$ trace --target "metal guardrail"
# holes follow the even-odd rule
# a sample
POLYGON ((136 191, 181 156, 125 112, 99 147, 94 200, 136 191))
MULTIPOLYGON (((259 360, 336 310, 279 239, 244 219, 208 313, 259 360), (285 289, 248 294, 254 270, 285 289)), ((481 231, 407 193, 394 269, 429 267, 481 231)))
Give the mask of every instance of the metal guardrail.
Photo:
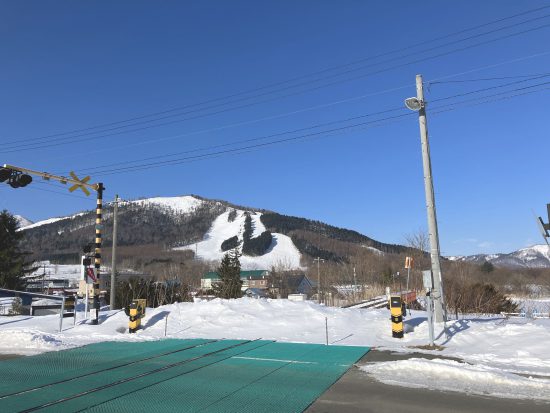
POLYGON ((388 302, 388 300, 386 296, 380 296, 369 300, 365 300, 359 303, 356 303, 344 306, 341 308, 380 308, 386 306, 388 302))
POLYGON ((26 297, 30 298, 32 303, 32 297, 35 297, 61 301, 60 317, 59 326, 59 332, 63 331, 62 330, 63 315, 65 310, 65 303, 66 297, 64 296, 49 295, 45 294, 34 293, 23 291, 4 289, 0 288, 0 296, 9 296, 7 297, 13 296, 14 298, 19 297, 26 297))

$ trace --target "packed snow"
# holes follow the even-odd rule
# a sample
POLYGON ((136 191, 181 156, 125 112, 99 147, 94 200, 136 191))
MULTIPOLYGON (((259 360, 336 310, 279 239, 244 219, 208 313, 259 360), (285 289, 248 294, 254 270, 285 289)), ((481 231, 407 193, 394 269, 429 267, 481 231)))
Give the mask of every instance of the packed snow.
POLYGON ((405 320, 406 336, 402 339, 392 339, 390 318, 388 309, 348 309, 322 306, 310 301, 300 302, 281 300, 243 298, 234 300, 199 301, 192 303, 177 303, 147 310, 142 329, 135 334, 127 334, 128 317, 121 310, 101 311, 99 326, 93 326, 79 310, 75 326, 72 319, 66 317, 62 333, 58 331, 59 319, 57 315, 36 317, 22 316, 0 316, 0 353, 13 353, 27 355, 64 349, 96 342, 117 340, 130 341, 156 340, 165 337, 184 338, 270 339, 281 341, 326 344, 325 319, 328 324, 328 344, 369 346, 378 349, 411 354, 412 358, 407 360, 360 365, 365 372, 384 382, 408 386, 417 386, 509 397, 512 393, 517 397, 548 401, 550 393, 550 353, 547 346, 550 341, 550 319, 505 319, 501 317, 470 318, 447 323, 447 332, 443 330, 443 324, 436 325, 436 343, 444 348, 440 352, 418 348, 428 343, 428 328, 425 311, 413 311, 405 320), (418 353, 430 353, 438 358, 432 360, 418 359, 418 353), (448 357, 459 358, 461 362, 447 360, 448 357))
POLYGON ((410 358, 412 359, 368 364, 359 367, 364 371, 374 376, 383 383, 408 387, 424 388, 483 395, 489 395, 506 398, 531 399, 550 401, 550 379, 526 377, 504 371, 500 369, 481 365, 473 365, 452 360, 438 359, 410 358))
MULTIPOLYGON (((226 240, 236 235, 241 242, 241 250, 243 237, 245 218, 245 211, 241 210, 236 210, 236 218, 232 221, 229 220, 231 211, 227 211, 219 215, 214 221, 210 229, 205 236, 203 240, 195 244, 174 248, 177 250, 192 250, 196 252, 198 258, 202 260, 213 261, 220 261, 225 253, 221 249, 221 244, 226 240)), ((255 257, 245 256, 240 256, 240 261, 242 269, 269 269, 273 267, 285 269, 294 269, 301 268, 300 263, 301 254, 295 246, 290 237, 279 233, 272 233, 273 240, 271 246, 264 255, 255 257)), ((253 233, 253 237, 259 236, 262 232, 266 230, 260 218, 262 213, 251 213, 253 233)))

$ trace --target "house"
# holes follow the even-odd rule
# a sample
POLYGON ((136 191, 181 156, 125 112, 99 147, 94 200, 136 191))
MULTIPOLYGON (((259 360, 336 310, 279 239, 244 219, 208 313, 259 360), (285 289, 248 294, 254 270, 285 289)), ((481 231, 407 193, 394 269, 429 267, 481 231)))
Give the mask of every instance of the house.
POLYGON ((316 287, 317 283, 311 280, 303 273, 286 274, 282 274, 272 281, 273 283, 270 287, 271 293, 275 296, 279 296, 285 299, 290 294, 305 294, 310 297, 316 287))
MULTIPOLYGON (((269 277, 269 271, 265 270, 249 270, 247 271, 240 271, 240 278, 243 282, 243 283, 241 288, 243 292, 249 288, 256 289, 266 289, 270 286, 268 285, 269 277)), ((221 280, 220 279, 218 272, 208 272, 201 277, 201 289, 206 290, 211 289, 213 284, 221 280)))

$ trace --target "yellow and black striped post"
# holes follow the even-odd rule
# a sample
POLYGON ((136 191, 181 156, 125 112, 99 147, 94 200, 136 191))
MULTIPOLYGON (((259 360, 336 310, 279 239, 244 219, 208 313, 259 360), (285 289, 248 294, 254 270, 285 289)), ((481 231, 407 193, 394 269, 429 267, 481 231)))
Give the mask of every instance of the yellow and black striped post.
POLYGON ((134 299, 129 307, 129 333, 135 333, 139 327, 141 323, 141 319, 145 316, 146 303, 146 299, 134 299))
POLYGON ((93 305, 94 303, 95 316, 92 321, 92 324, 98 325, 98 321, 100 305, 99 297, 100 289, 100 276, 101 258, 102 236, 102 208, 103 192, 104 188, 102 183, 97 183, 97 203, 96 210, 95 233, 95 261, 96 279, 93 285, 94 294, 93 305))
POLYGON ((402 297, 399 295, 390 295, 390 307, 392 326, 392 337, 397 338, 403 338, 404 331, 403 330, 403 324, 402 301, 402 297))

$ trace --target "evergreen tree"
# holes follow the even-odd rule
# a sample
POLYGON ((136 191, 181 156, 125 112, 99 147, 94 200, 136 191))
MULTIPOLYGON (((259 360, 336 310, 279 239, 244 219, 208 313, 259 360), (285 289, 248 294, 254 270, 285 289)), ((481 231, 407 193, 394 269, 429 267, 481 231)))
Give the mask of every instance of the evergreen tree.
POLYGON ((491 262, 487 261, 485 261, 480 267, 481 272, 490 273, 494 271, 494 266, 491 262))
POLYGON ((17 231, 19 224, 16 218, 5 210, 0 213, 0 288, 19 290, 23 289, 25 285, 24 276, 37 268, 30 268, 31 263, 26 261, 27 256, 31 254, 21 251, 20 246, 20 242, 23 237, 23 233, 17 231))
POLYGON ((251 216, 249 212, 246 212, 245 222, 244 223, 243 240, 245 244, 252 238, 253 230, 252 224, 252 220, 251 216))
POLYGON ((243 295, 241 291, 242 281, 240 275, 241 268, 239 259, 240 255, 237 249, 232 250, 234 251, 225 254, 217 271, 221 280, 213 284, 213 291, 215 296, 222 298, 239 298, 243 295))

